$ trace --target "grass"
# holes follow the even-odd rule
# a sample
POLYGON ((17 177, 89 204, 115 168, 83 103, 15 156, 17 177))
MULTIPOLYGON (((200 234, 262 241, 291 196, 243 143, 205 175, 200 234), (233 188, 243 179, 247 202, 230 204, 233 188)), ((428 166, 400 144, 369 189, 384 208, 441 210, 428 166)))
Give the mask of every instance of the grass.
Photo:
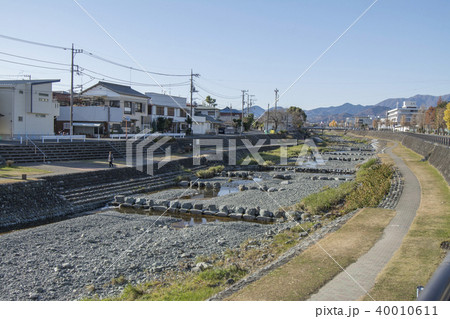
POLYGON ((214 166, 207 168, 209 169, 201 170, 197 171, 196 174, 197 177, 205 179, 207 178, 211 178, 215 176, 217 175, 215 174, 222 172, 224 168, 224 166, 222 165, 217 165, 219 166, 214 166))
POLYGON ((421 187, 421 202, 415 218, 399 249, 376 279, 375 285, 369 292, 375 300, 415 300, 416 286, 426 284, 444 257, 446 252, 440 248, 440 242, 450 239, 450 188, 438 171, 427 162, 421 162, 421 156, 402 146, 399 146, 393 150, 395 154, 401 157, 419 180, 421 187))
POLYGON ((228 300, 307 300, 311 294, 316 292, 326 283, 339 273, 341 269, 324 251, 330 254, 344 268, 354 262, 362 255, 368 251, 379 238, 395 213, 394 211, 376 208, 365 208, 349 220, 342 228, 326 237, 317 244, 309 248, 286 264, 273 271, 268 275, 253 283, 231 296, 228 300))
POLYGON ((321 192, 312 194, 306 197, 294 206, 295 209, 304 210, 313 214, 318 214, 330 212, 345 214, 358 208, 367 207, 376 207, 389 190, 390 186, 390 180, 393 172, 390 164, 379 164, 377 159, 371 159, 362 165, 357 172, 355 180, 343 183, 334 188, 326 188, 321 192))
POLYGON ((24 174, 30 175, 45 174, 52 173, 49 171, 35 168, 26 166, 13 166, 9 167, 5 166, 4 167, 0 167, 0 178, 14 178, 21 177, 23 173, 24 174))

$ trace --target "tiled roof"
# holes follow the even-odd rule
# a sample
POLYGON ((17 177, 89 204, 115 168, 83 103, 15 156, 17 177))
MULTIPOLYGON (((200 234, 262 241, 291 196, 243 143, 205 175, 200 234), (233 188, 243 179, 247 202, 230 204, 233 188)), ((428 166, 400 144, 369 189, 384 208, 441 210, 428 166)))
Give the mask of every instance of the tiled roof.
MULTIPOLYGON (((147 98, 149 97, 133 89, 129 86, 127 86, 106 82, 101 81, 97 84, 92 87, 98 86, 96 85, 101 85, 109 89, 110 90, 122 95, 127 95, 140 97, 149 99, 147 98)), ((90 89, 85 90, 86 91, 90 89)))

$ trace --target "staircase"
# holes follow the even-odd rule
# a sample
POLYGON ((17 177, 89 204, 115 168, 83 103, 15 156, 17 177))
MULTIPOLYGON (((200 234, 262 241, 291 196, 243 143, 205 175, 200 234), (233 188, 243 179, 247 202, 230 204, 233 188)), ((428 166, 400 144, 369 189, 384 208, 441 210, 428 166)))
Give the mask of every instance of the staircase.
POLYGON ((96 174, 85 174, 73 180, 51 181, 51 178, 48 179, 59 194, 60 194, 73 205, 84 211, 91 210, 102 207, 109 202, 113 201, 115 195, 129 195, 139 193, 146 193, 178 185, 175 177, 180 176, 186 176, 193 177, 193 172, 206 167, 204 166, 199 166, 194 168, 191 172, 178 171, 165 173, 153 176, 134 170, 127 170, 113 176, 100 172, 96 174))

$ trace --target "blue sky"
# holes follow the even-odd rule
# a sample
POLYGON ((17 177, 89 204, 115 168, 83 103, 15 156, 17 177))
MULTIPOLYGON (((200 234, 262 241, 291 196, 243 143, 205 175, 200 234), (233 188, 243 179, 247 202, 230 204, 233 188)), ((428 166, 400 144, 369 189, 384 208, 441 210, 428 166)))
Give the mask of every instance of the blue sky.
MULTIPOLYGON (((374 0, 232 1, 178 1, 174 0, 148 1, 136 1, 78 0, 130 54, 148 70, 173 74, 187 74, 192 69, 201 75, 197 81, 199 93, 196 97, 200 100, 207 95, 216 96, 221 108, 232 104, 235 109, 240 107, 240 89, 249 90, 257 99, 256 104, 266 107, 268 103, 273 104, 275 87, 283 92, 374 0)), ((450 93, 450 18, 450 2, 443 0, 416 1, 410 0, 379 0, 363 18, 303 77, 280 99, 279 104, 285 106, 294 105, 309 109, 321 106, 339 105, 346 102, 357 104, 372 104, 391 97, 407 97, 417 94, 441 95, 450 93)), ((74 42, 76 47, 87 50, 105 58, 138 68, 134 61, 72 1, 67 0, 13 1, 2 1, 2 16, 0 20, 0 34, 24 39, 69 47, 74 42)), ((0 52, 61 63, 70 63, 70 52, 31 45, 0 38, 0 52)), ((78 53, 75 63, 87 69, 129 82, 156 84, 149 76, 105 63, 78 53)), ((68 90, 70 82, 70 73, 66 71, 42 69, 0 61, 0 77, 5 79, 7 75, 31 74, 33 78, 58 78, 62 81, 54 88, 68 90)), ((67 68, 0 54, 0 59, 53 67, 67 68)), ((188 77, 169 77, 153 76, 159 83, 184 83, 188 77)), ((186 85, 166 89, 167 93, 188 97, 190 88, 186 85)), ((98 81, 85 75, 76 75, 75 84, 85 83, 85 88, 98 81)), ((131 85, 138 91, 162 92, 160 88, 131 85)))

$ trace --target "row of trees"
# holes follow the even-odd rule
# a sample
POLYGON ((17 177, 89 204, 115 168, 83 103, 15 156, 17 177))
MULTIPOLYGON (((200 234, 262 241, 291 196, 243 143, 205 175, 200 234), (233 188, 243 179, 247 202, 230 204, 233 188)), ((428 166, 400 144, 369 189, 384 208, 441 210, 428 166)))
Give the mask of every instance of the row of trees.
POLYGON ((298 130, 303 126, 306 121, 307 116, 305 112, 300 108, 295 106, 291 106, 287 109, 281 108, 276 110, 272 110, 264 113, 262 117, 257 121, 259 122, 255 125, 258 128, 264 128, 268 121, 276 132, 280 128, 278 127, 284 126, 286 130, 290 127, 298 130))

